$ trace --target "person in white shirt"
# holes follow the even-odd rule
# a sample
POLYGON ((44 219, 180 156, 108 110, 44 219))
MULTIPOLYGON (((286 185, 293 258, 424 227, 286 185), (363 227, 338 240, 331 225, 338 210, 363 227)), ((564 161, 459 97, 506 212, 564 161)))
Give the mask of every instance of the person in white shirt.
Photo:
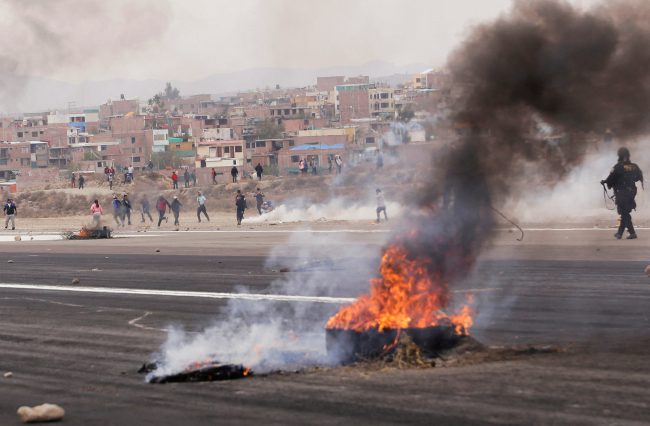
POLYGON ((210 221, 205 207, 206 197, 199 190, 197 198, 197 200, 198 205, 197 212, 198 221, 200 224, 201 220, 201 214, 202 212, 205 216, 208 222, 210 221))
POLYGON ((379 223, 380 221, 380 213, 383 211, 386 222, 388 219, 386 209, 385 199, 381 190, 381 189, 377 188, 376 190, 376 194, 377 206, 376 211, 377 217, 376 222, 379 223))

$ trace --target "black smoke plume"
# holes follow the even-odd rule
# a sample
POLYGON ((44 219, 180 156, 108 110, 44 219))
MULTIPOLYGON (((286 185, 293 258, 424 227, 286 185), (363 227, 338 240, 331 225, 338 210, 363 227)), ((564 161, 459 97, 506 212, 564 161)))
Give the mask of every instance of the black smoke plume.
POLYGON ((602 141, 605 132, 612 132, 619 140, 629 140, 648 132, 650 118, 650 4, 642 1, 609 2, 586 12, 561 1, 517 1, 508 15, 474 29, 460 48, 451 55, 449 65, 453 78, 451 116, 460 134, 454 147, 434 161, 436 165, 431 185, 420 200, 420 207, 432 213, 421 216, 415 223, 417 237, 404 239, 412 255, 430 257, 431 272, 456 275, 459 259, 474 258, 492 231, 494 209, 509 195, 516 195, 522 183, 532 183, 528 173, 533 170, 536 184, 555 184, 582 159, 589 145, 602 141), (449 247, 461 249, 462 257, 449 256, 449 247))

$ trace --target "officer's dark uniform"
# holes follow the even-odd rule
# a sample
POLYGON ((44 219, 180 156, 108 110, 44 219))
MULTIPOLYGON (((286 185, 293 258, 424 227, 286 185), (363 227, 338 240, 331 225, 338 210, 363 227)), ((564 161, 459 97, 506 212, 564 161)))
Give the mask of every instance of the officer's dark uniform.
POLYGON ((629 152, 625 147, 618 150, 619 162, 614 166, 607 179, 601 182, 607 184, 608 188, 613 188, 617 210, 621 217, 619 228, 615 236, 619 240, 627 227, 629 234, 628 239, 633 239, 637 238, 632 222, 630 212, 636 208, 635 198, 637 191, 636 182, 643 181, 643 175, 641 170, 636 163, 631 163, 629 152))

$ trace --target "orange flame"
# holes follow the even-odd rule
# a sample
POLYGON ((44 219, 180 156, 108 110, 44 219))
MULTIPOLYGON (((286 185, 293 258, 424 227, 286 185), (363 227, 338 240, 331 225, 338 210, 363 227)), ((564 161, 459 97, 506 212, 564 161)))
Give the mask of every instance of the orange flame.
POLYGON ((84 238, 89 238, 91 234, 89 229, 88 230, 84 225, 79 232, 79 237, 84 238))
POLYGON ((432 275, 427 268, 428 260, 424 258, 413 260, 408 258, 406 250, 399 245, 392 245, 386 249, 382 257, 380 268, 381 277, 371 280, 370 294, 361 296, 352 304, 344 307, 327 322, 326 329, 348 329, 360 332, 375 328, 381 331, 385 329, 422 328, 444 324, 452 324, 457 334, 466 335, 473 322, 472 318, 473 312, 469 305, 465 305, 459 313, 449 316, 441 310, 450 302, 450 294, 447 283, 439 272, 432 275))

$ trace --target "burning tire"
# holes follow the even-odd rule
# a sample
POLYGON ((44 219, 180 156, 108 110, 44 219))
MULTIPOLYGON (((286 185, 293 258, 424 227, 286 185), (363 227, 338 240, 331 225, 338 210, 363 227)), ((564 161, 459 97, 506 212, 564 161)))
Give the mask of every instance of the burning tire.
POLYGON ((338 329, 326 329, 326 347, 329 356, 343 363, 349 363, 366 359, 375 359, 391 353, 400 337, 400 332, 408 335, 417 346, 421 348, 423 354, 429 357, 435 357, 442 351, 452 348, 458 344, 465 337, 456 333, 453 326, 442 325, 423 328, 409 328, 400 330, 394 329, 385 329, 381 331, 377 329, 371 329, 359 332, 354 330, 338 329))

